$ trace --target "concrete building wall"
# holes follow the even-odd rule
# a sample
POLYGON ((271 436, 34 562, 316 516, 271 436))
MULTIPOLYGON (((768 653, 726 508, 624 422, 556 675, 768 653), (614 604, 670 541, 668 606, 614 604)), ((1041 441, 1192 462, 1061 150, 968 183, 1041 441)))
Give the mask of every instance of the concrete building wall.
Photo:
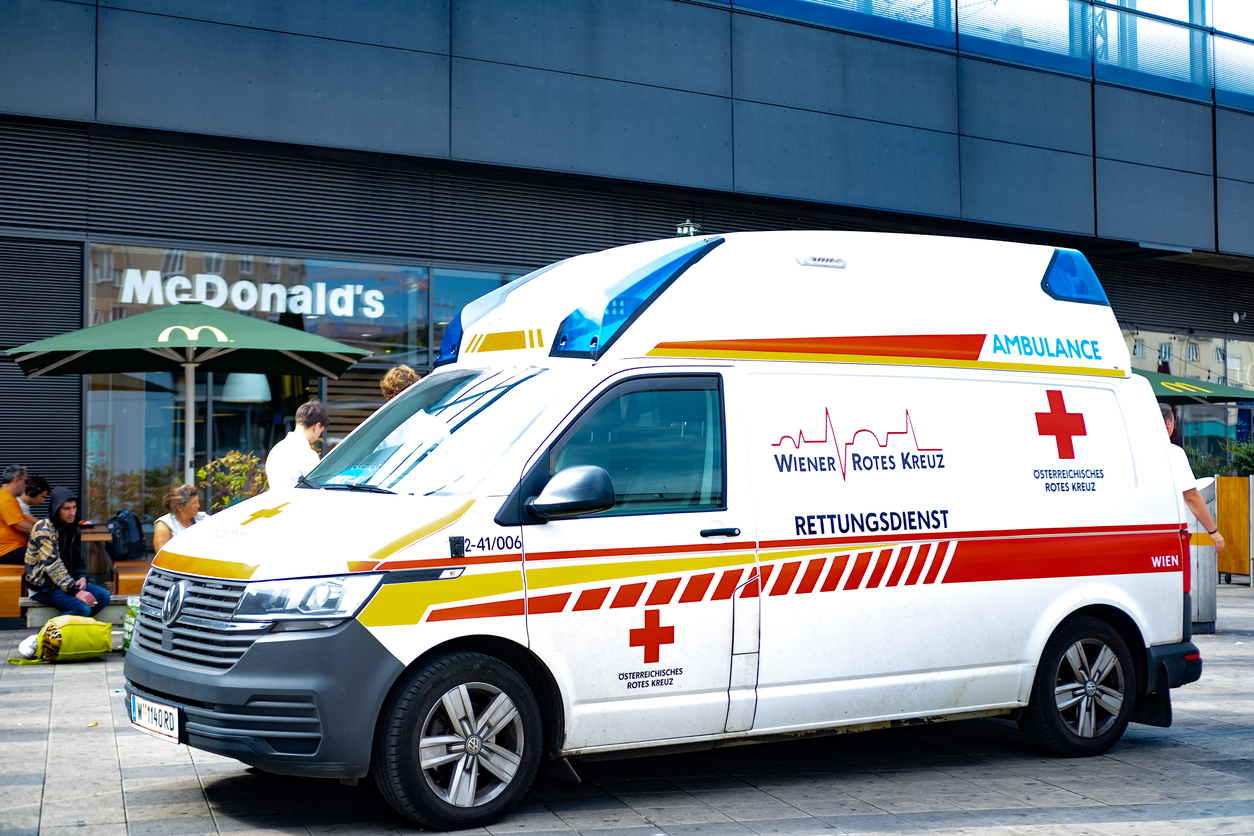
POLYGON ((0 113, 492 164, 756 196, 783 198, 1244 255, 1253 255, 1254 116, 1077 78, 677 0, 382 0, 365 6, 330 0, 261 3, 250 0, 0 0, 0 113))

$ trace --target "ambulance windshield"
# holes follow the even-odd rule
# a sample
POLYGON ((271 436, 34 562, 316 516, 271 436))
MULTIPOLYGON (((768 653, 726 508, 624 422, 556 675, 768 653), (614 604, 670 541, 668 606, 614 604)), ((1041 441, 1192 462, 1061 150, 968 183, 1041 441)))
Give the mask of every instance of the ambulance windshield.
POLYGON ((398 396, 332 451, 307 477, 305 487, 426 495, 436 493, 458 494, 472 490, 489 468, 550 401, 551 393, 538 368, 500 370, 460 369, 430 375, 398 396))

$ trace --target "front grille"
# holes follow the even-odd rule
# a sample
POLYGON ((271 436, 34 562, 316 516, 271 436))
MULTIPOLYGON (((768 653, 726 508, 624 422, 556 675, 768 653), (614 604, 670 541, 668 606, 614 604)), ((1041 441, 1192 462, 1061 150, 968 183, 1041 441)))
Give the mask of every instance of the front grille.
POLYGON ((135 627, 134 639, 143 649, 160 656, 198 666, 221 670, 230 668, 245 653, 260 634, 270 626, 230 620, 247 583, 188 577, 153 568, 149 573, 140 596, 139 614, 135 627), (169 588, 179 580, 186 584, 186 592, 181 612, 172 624, 164 624, 162 609, 169 588))

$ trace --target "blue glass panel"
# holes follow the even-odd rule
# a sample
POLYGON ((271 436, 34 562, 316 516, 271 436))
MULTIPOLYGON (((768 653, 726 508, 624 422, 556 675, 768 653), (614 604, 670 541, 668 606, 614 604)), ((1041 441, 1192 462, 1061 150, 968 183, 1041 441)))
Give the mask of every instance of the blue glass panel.
POLYGON ((456 361, 458 354, 460 343, 463 337, 462 312, 458 313, 445 329, 438 354, 433 365, 438 366, 456 361))
POLYGON ((1212 93, 1210 85, 1201 85, 1136 70, 1132 70, 1100 63, 1094 63, 1094 76, 1097 80, 1137 89, 1159 92, 1181 98, 1207 102, 1211 100, 1212 93))
POLYGON ((959 34, 959 47, 960 52, 985 56, 1024 65, 1041 67, 1069 74, 1089 77, 1093 68, 1090 59, 1073 57, 1069 55, 963 34, 959 34))
POLYGON ((1043 290, 1052 297, 1059 300, 1088 303, 1109 306, 1109 301, 1099 280, 1083 253, 1071 249, 1057 248, 1041 284, 1043 290))
POLYGON ((601 312, 599 323, 592 311, 576 309, 562 321, 550 352, 551 356, 597 357, 683 272, 707 253, 723 242, 721 237, 695 240, 640 267, 606 290, 613 294, 601 312))
POLYGON ((834 28, 862 32, 894 39, 954 49, 956 45, 952 19, 943 28, 933 25, 929 3, 912 3, 908 6, 913 10, 913 21, 888 16, 887 3, 871 4, 873 8, 877 5, 885 7, 882 13, 870 14, 810 0, 732 0, 732 6, 815 23, 834 28))

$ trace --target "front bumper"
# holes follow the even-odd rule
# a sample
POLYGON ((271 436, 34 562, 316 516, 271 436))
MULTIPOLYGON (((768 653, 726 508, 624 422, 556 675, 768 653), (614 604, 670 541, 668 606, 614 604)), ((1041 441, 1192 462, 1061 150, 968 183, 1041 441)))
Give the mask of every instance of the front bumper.
POLYGON ((268 634, 258 638, 231 669, 220 671, 178 662, 132 644, 123 667, 129 693, 179 708, 182 719, 182 742, 196 748, 234 758, 265 771, 288 775, 349 778, 367 775, 376 720, 387 693, 404 668, 358 621, 352 620, 328 630, 268 634))
POLYGON ((1199 649, 1191 640, 1182 642, 1148 647, 1146 653, 1146 681, 1143 693, 1153 693, 1175 688, 1197 681, 1201 675, 1203 666, 1199 649))

